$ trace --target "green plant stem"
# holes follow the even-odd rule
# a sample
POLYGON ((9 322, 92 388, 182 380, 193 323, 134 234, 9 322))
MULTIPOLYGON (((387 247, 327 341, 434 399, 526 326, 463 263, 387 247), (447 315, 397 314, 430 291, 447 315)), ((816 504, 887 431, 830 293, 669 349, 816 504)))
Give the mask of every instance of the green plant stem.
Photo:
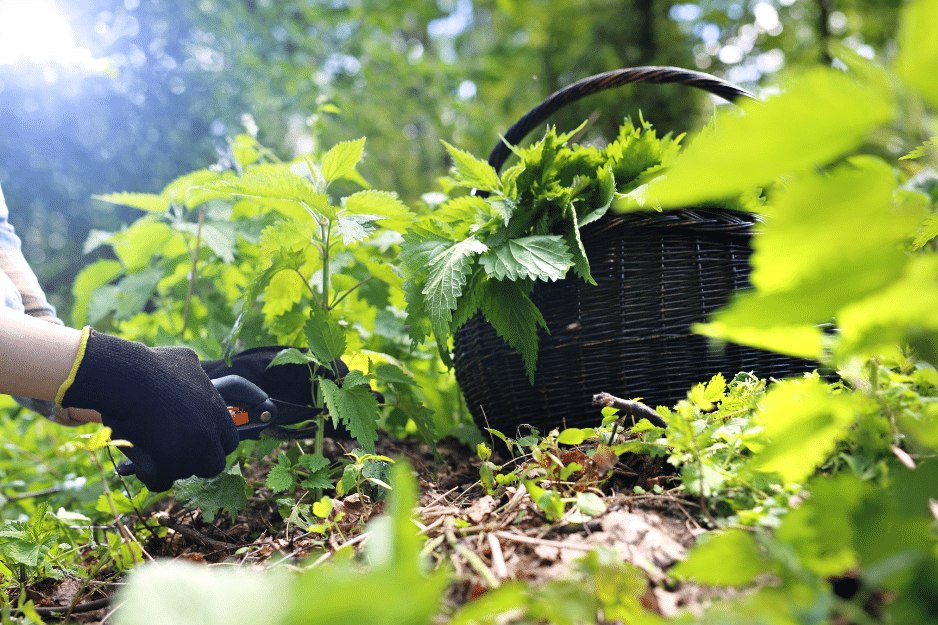
POLYGON ((204 205, 200 210, 198 218, 195 247, 193 254, 193 261, 188 285, 184 311, 184 316, 182 328, 180 332, 180 338, 182 338, 187 328, 189 316, 190 305, 194 287, 194 282, 196 278, 199 255, 201 243, 201 235, 205 211, 204 205))
POLYGON ((363 280, 358 283, 349 289, 335 300, 330 306, 330 308, 336 307, 341 301, 355 290, 371 280, 375 279, 374 275, 369 277, 363 280))
POLYGON ((322 238, 324 244, 322 254, 322 295, 323 309, 327 311, 331 308, 329 304, 330 274, 330 244, 331 228, 332 222, 329 220, 325 220, 320 224, 322 233, 322 238))
MULTIPOLYGON (((316 417, 317 428, 314 441, 314 453, 322 456, 324 448, 324 431, 325 417, 324 412, 320 412, 316 417)), ((313 497, 314 501, 318 501, 323 497, 322 489, 318 487, 313 489, 313 497)))
MULTIPOLYGON (((143 554, 152 559, 147 553, 122 522, 118 513, 109 487, 107 483, 107 477, 103 466, 94 451, 90 451, 92 458, 98 469, 102 479, 102 484, 107 502, 112 513, 116 524, 124 540, 136 544, 143 554)), ((141 564, 135 551, 130 548, 130 553, 135 565, 141 564)))

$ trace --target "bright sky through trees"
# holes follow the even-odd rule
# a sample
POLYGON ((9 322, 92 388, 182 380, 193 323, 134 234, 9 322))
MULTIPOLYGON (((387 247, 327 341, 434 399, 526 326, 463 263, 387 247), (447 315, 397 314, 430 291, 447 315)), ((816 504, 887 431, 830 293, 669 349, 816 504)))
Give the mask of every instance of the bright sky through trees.
POLYGON ((100 69, 100 61, 96 61, 88 50, 75 45, 71 27, 67 16, 56 3, 50 0, 0 0, 0 65, 36 64, 47 66, 46 77, 53 83, 55 74, 51 66, 88 69, 100 69))

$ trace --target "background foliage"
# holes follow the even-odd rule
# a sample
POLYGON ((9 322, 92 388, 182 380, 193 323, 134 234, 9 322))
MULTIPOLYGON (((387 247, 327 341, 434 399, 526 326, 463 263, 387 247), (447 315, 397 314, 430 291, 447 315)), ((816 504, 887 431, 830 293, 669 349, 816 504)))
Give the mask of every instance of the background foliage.
MULTIPOLYGON (((244 292, 267 295, 262 306, 242 308, 241 344, 288 342, 309 345, 334 332, 352 337, 322 359, 353 352, 355 387, 383 376, 401 416, 383 415, 398 434, 425 415, 408 389, 415 380, 436 410, 438 431, 455 425, 459 409, 430 354, 405 355, 400 276, 374 259, 393 261, 396 238, 343 249, 300 229, 294 189, 351 244, 373 233, 367 207, 402 230, 408 220, 396 199, 356 188, 394 189, 413 208, 449 165, 440 137, 476 155, 485 155, 498 132, 539 97, 572 79, 621 64, 691 63, 750 86, 773 85, 780 73, 785 93, 740 115, 726 110, 676 158, 666 176, 650 184, 650 196, 666 207, 765 187, 767 221, 753 257, 755 288, 697 330, 715 337, 820 359, 840 371, 835 383, 816 376, 769 385, 748 375, 705 381, 674 407, 657 410, 671 425, 667 430, 639 424, 640 438, 612 451, 666 454, 715 533, 669 574, 708 585, 749 587, 743 600, 708 612, 705 622, 930 622, 938 594, 934 525, 938 308, 935 126, 938 4, 933 0, 906 5, 897 36, 898 4, 845 2, 663 3, 461 2, 411 7, 357 3, 202 2, 186 8, 127 0, 120 4, 76 3, 103 42, 94 54, 111 57, 111 72, 78 78, 2 67, 3 92, 21 96, 4 123, 4 188, 47 284, 82 267, 70 316, 152 342, 182 342, 216 353, 239 311, 230 304, 244 292), (328 175, 331 145, 352 146, 366 134, 368 154, 357 175, 328 175), (127 214, 84 198, 111 191, 152 192, 105 195, 110 203, 137 207, 127 214), (202 281, 218 294, 190 299, 187 288, 202 281), (195 251, 208 255, 192 282, 186 276, 195 251), (336 318, 318 322, 316 300, 331 304, 336 318), (318 169, 334 198, 308 185, 318 169), (380 372, 368 355, 378 345, 382 364, 405 363, 380 372), (100 117, 76 113, 107 102, 100 117), (357 192, 380 202, 354 206, 357 192), (837 585, 847 581, 858 588, 847 597, 837 585), (49 149, 53 129, 68 131, 49 149), (75 214, 56 209, 70 197, 75 214), (78 247, 100 258, 78 259, 78 247), (62 93, 76 106, 59 106, 62 93)), ((363 558, 260 583, 305 598, 279 607, 248 605, 241 614, 277 622, 346 619, 385 623, 389 606, 406 622, 428 622, 437 613, 445 572, 422 570, 421 545, 408 518, 414 490, 400 467, 392 478, 376 471, 359 457, 343 470, 343 492, 391 479, 397 495, 363 558), (347 595, 389 589, 402 578, 422 593, 375 602, 333 602, 325 588, 347 595)), ((655 623, 636 601, 644 587, 631 570, 593 553, 578 573, 596 590, 561 583, 542 592, 510 583, 450 616, 457 622, 493 622, 507 609, 533 621, 578 622, 604 615, 655 623), (575 596, 560 609, 549 600, 551 590, 575 596)), ((134 547, 81 524, 64 508, 54 515, 30 496, 13 498, 0 538, 1 572, 9 585, 72 572, 74 546, 85 542, 118 573, 138 560, 134 547)), ((7 486, 54 485, 53 502, 80 509, 92 495, 101 514, 144 508, 149 494, 113 495, 102 478, 79 490, 71 465, 92 476, 107 445, 99 433, 85 438, 71 452, 92 452, 81 461, 49 461, 42 448, 50 425, 29 416, 3 423, 8 440, 0 470, 7 486)), ((664 130, 700 126, 697 102, 639 87, 628 97, 664 130)), ((320 459, 292 450, 279 456, 266 486, 288 495, 301 486, 328 487, 320 459)), ((201 571, 142 571, 126 621, 150 613, 151 583, 193 587, 201 571)), ((569 127, 601 110, 587 138, 612 137, 626 110, 596 100, 569 111, 569 127)), ((526 486, 548 518, 558 518, 568 503, 601 511, 602 500, 567 497, 528 480, 526 486)), ((609 433, 599 428, 531 438, 534 455, 609 433)), ((305 507, 285 497, 283 507, 306 525, 328 518, 328 497, 305 507)), ((254 583, 238 576, 205 580, 205 610, 220 608, 217 588, 254 583)), ((494 466, 479 447, 492 492, 519 478, 494 466)), ((207 508, 206 490, 194 485, 187 494, 207 508)), ((263 440, 244 454, 271 450, 263 440)))
MULTIPOLYGON (((0 178, 16 227, 28 242, 28 255, 65 314, 69 308, 68 284, 83 262, 81 248, 89 229, 112 229, 134 215, 90 199, 92 195, 126 190, 155 193, 177 176, 229 155, 228 138, 244 130, 242 115, 253 116, 261 141, 286 158, 361 136, 369 136, 369 156, 362 173, 376 188, 395 189, 406 203, 420 197, 449 166, 440 138, 483 157, 513 120, 544 96, 578 78, 621 66, 668 64, 705 69, 750 87, 774 74, 822 59, 824 41, 839 40, 866 55, 888 53, 898 2, 723 0, 694 4, 655 0, 442 0, 438 2, 210 0, 182 4, 159 0, 76 0, 63 7, 71 20, 75 43, 110 63, 105 73, 72 70, 55 64, 0 64, 0 95, 6 104, 0 121, 0 178)), ((655 111, 652 120, 660 132, 688 130, 695 121, 704 98, 681 88, 636 86, 593 98, 564 112, 557 120, 561 130, 571 129, 593 114, 599 115, 593 134, 613 136, 624 115, 655 111)))

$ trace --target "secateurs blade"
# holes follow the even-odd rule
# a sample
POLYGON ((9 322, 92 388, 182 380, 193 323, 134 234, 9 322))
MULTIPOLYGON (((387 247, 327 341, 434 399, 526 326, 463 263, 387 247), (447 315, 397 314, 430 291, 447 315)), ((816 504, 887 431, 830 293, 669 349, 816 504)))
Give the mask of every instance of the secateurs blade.
POLYGON ((266 430, 268 434, 276 438, 303 438, 314 432, 315 428, 288 429, 281 426, 298 424, 312 419, 322 412, 321 408, 291 403, 271 397, 259 387, 245 378, 233 374, 211 380, 220 394, 225 401, 241 440, 258 439, 261 432, 266 430))
MULTIPOLYGON (((306 406, 272 398, 258 386, 244 377, 232 374, 211 380, 222 399, 224 399, 241 441, 259 438, 262 431, 266 431, 269 436, 280 439, 307 438, 314 435, 316 430, 315 426, 304 428, 286 428, 281 426, 298 424, 312 419, 322 412, 321 408, 306 406)), ((132 461, 124 460, 117 465, 117 474, 128 477, 136 472, 132 461)))

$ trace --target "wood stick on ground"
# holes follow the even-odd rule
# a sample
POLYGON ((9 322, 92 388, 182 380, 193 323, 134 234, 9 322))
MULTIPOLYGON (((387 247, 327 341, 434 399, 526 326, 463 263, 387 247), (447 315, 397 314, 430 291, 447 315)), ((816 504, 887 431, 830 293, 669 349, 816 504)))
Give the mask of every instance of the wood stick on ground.
POLYGON ((667 428, 668 424, 659 414, 648 406, 636 401, 622 399, 605 392, 603 392, 593 395, 592 404, 595 406, 601 406, 617 408, 623 415, 631 417, 633 425, 643 418, 648 419, 655 427, 667 428))
POLYGON ((160 517, 158 519, 159 524, 169 528, 196 542, 216 549, 223 550, 239 549, 242 546, 234 544, 216 540, 205 535, 191 527, 180 524, 170 518, 160 517))

